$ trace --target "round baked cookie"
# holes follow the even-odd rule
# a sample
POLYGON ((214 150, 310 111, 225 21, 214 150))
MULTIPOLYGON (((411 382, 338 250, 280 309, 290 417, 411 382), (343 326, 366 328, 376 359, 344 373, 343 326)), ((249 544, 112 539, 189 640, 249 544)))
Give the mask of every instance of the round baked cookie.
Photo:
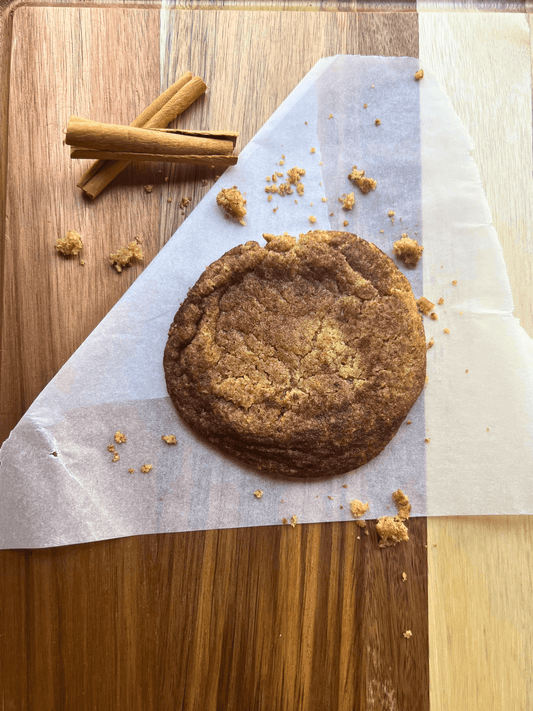
POLYGON ((229 251, 205 270, 179 309, 170 328, 164 356, 164 368, 168 392, 178 412, 193 430, 224 452, 262 470, 295 477, 333 476, 358 468, 380 453, 395 434, 422 390, 425 380, 426 348, 423 324, 409 282, 389 257, 371 243, 347 232, 312 231, 296 239, 288 235, 263 235, 267 242, 264 248, 252 240, 229 251))

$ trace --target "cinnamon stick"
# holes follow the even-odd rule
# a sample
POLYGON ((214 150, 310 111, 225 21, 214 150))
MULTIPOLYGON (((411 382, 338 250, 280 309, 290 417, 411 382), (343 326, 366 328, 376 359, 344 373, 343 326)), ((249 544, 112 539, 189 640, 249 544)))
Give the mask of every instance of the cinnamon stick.
MULTIPOLYGON (((206 91, 207 87, 199 76, 186 81, 156 113, 144 124, 144 128, 164 128, 187 108, 206 91)), ((85 176, 79 181, 78 186, 93 199, 132 161, 117 161, 103 164, 88 180, 84 180, 85 176)), ((188 75, 184 75, 180 81, 188 75)))
POLYGON ((199 154, 187 155, 181 154, 177 155, 145 153, 122 152, 98 150, 87 148, 76 148, 76 158, 110 160, 124 162, 159 162, 176 163, 196 165, 203 165, 213 167, 226 167, 237 164, 238 156, 234 155, 211 155, 199 154))
MULTIPOLYGON (((130 125, 134 127, 142 127, 176 94, 182 87, 192 79, 192 72, 189 71, 184 74, 165 91, 161 94, 139 115, 134 120, 130 125)), ((97 172, 104 167, 104 161, 100 160, 94 163, 83 175, 77 184, 82 189, 97 172)))
POLYGON ((65 139, 66 144, 75 147, 75 152, 81 149, 93 149, 106 152, 170 155, 226 155, 232 152, 234 144, 231 140, 226 140, 205 135, 199 136, 110 124, 106 124, 78 117, 71 117, 68 124, 65 139))

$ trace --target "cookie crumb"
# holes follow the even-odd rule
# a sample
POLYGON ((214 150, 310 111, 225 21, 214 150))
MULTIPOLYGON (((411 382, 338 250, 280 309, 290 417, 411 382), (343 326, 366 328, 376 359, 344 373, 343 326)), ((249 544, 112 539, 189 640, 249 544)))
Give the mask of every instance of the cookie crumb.
POLYGON ((314 216, 312 215, 308 218, 310 223, 315 223, 317 222, 317 218, 314 216))
POLYGON ((392 493, 392 498, 398 510, 398 518, 405 520, 409 518, 411 510, 411 505, 408 498, 401 489, 399 489, 392 493))
POLYGON ((167 199, 167 203, 172 203, 172 197, 168 197, 167 199))
POLYGON ((339 198, 339 200, 342 204, 342 208, 345 210, 352 210, 355 203, 355 197, 353 192, 347 194, 343 194, 342 198, 339 198))
POLYGON ((377 125, 381 125, 381 121, 378 117, 375 121, 376 126, 377 125))
POLYGON ((135 470, 133 468, 129 468, 128 471, 130 474, 134 473, 135 470))
POLYGON ((423 69, 419 69, 414 75, 415 80, 419 81, 421 79, 424 77, 424 73, 423 69))
POLYGON ((450 329, 448 328, 444 328, 443 331, 444 334, 450 334, 450 329))
POLYGON ((290 523, 291 527, 295 528, 296 525, 298 521, 298 519, 296 515, 292 515, 290 523))
POLYGON ((409 425, 413 424, 412 423, 412 422, 411 420, 407 420, 406 424, 409 425))
POLYGON ((333 500, 334 497, 330 495, 328 495, 328 499, 333 500))
POLYGON ((86 264, 85 260, 80 260, 80 265, 83 266, 86 264))
POLYGON ((434 307, 436 305, 427 299, 427 298, 422 296, 416 301, 417 305, 419 311, 425 315, 428 316, 434 307))
POLYGON ((283 518, 281 519, 283 524, 287 524, 288 522, 286 518, 283 518))
POLYGON ((407 580, 407 576, 406 572, 402 572, 402 582, 405 582, 407 580))
POLYGON ((410 630, 408 630, 403 633, 404 638, 406 638, 408 639, 412 637, 412 631, 410 630))
POLYGON ((120 443, 126 443, 127 439, 126 435, 120 431, 117 431, 114 436, 114 438, 115 442, 120 443))
POLYGON ((345 227, 349 225, 349 224, 348 220, 344 220, 343 222, 343 226, 345 227))
POLYGON ((435 321, 438 320, 438 315, 434 312, 430 314, 430 318, 435 321))
POLYGON ((328 117, 328 119, 329 119, 333 118, 333 114, 330 113, 328 117))
POLYGON ((112 461, 113 462, 119 461, 120 457, 121 456, 117 453, 119 452, 114 452, 113 456, 112 461))
POLYGON ((312 154, 316 153, 316 150, 313 146, 310 150, 311 155, 312 154))
POLYGON ((152 193, 153 189, 153 185, 151 185, 147 184, 149 185, 144 185, 144 189, 145 193, 149 194, 152 193))
MULTIPOLYGON (((364 515, 369 508, 369 503, 364 504, 362 501, 355 499, 349 502, 352 514, 357 519, 364 515)), ((362 520, 356 520, 356 524, 361 528, 366 528, 366 521, 362 520)))
POLYGON ((131 265, 133 259, 143 260, 143 252, 137 240, 134 240, 129 243, 127 247, 123 247, 116 252, 109 255, 109 263, 115 268, 118 273, 122 272, 123 267, 131 265))
POLYGON ((428 342, 427 341, 426 349, 428 350, 433 347, 434 343, 434 340, 432 336, 428 342))
POLYGON ((437 305, 441 305, 444 304, 444 299, 441 297, 440 297, 437 303, 439 304, 437 305))
POLYGON ((263 496, 263 491, 258 489, 254 492, 254 496, 259 499, 263 496))
POLYGON ((208 183, 207 179, 202 179, 201 182, 201 186, 205 187, 206 185, 207 187, 208 183))
POLYGON ((305 169, 295 166, 287 171, 287 176, 289 184, 296 184, 300 182, 302 176, 306 173, 305 169))
POLYGON ((183 211, 190 203, 193 197, 189 197, 185 196, 181 198, 179 208, 183 211))
POLYGON ((175 445, 177 444, 177 440, 175 436, 176 435, 164 435, 160 438, 164 441, 169 445, 175 445))
POLYGON ((142 466, 141 465, 140 471, 143 473, 147 473, 151 471, 153 467, 153 465, 151 464, 146 464, 142 466))
POLYGON ((219 206, 223 208, 226 214, 240 221, 248 213, 244 205, 246 204, 246 200, 235 185, 231 188, 221 190, 216 197, 216 201, 219 206))
POLYGON ((452 285, 456 286, 457 284, 457 280, 453 280, 452 283, 452 285))
POLYGON ((428 442, 429 444, 431 440, 430 439, 430 438, 425 438, 425 440, 424 440, 427 445, 428 442))
POLYGON ((357 170, 357 166, 354 165, 352 168, 352 172, 348 175, 348 178, 357 185, 361 192, 365 194, 372 190, 376 190, 375 189, 377 185, 377 181, 371 178, 365 177, 365 171, 363 170, 361 171, 357 170))
POLYGON ((167 176, 164 178, 165 182, 169 182, 169 176, 167 176))
POLYGON ((401 239, 394 242, 393 245, 393 252, 409 266, 416 266, 421 258, 424 247, 418 244, 417 240, 412 239, 407 236, 407 234, 402 234, 401 239))
POLYGON ((368 105, 366 102, 363 106, 364 110, 365 109, 369 106, 368 105))
POLYGON ((348 487, 348 485, 347 484, 343 484, 342 487, 343 488, 347 489, 348 487))
POLYGON ((83 246, 80 234, 73 230, 69 230, 66 234, 64 238, 59 238, 56 240, 55 249, 62 254, 66 256, 75 256, 82 250, 83 246))
POLYGON ((385 516, 379 519, 376 525, 376 529, 380 537, 379 547, 382 548, 393 546, 400 542, 409 540, 408 534, 408 530, 404 523, 398 516, 393 517, 385 516))
POLYGON ((109 444, 108 446, 107 444, 107 450, 110 452, 114 453, 116 450, 114 445, 113 444, 109 444))

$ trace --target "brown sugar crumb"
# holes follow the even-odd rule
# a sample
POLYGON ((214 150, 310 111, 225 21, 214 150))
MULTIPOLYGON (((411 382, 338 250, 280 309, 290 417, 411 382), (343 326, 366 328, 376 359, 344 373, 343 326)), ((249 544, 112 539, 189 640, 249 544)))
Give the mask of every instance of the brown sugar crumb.
POLYGON ((434 312, 430 314, 430 318, 435 321, 438 320, 438 315, 434 312))
POLYGON ((292 184, 296 184, 300 182, 301 177, 306 173, 305 169, 299 168, 295 166, 295 167, 287 171, 288 182, 292 184))
POLYGON ((392 494, 392 498, 398 510, 398 518, 404 520, 409 518, 411 510, 411 505, 408 497, 404 494, 402 490, 398 489, 392 494))
POLYGON ((406 582, 407 578, 407 576, 406 572, 402 572, 402 582, 406 582))
POLYGON ((259 499, 263 496, 263 491, 261 490, 257 490, 254 492, 254 496, 259 499))
POLYGON ((437 305, 441 305, 444 304, 444 300, 441 296, 441 299, 440 297, 437 303, 439 304, 437 305))
POLYGON ((347 194, 343 194, 342 198, 338 198, 340 203, 341 201, 343 210, 352 210, 355 203, 355 197, 353 192, 347 194))
POLYGON ((457 280, 453 280, 452 283, 452 285, 456 286, 457 284, 457 280))
POLYGON ((120 457, 121 456, 117 453, 119 452, 114 452, 113 456, 112 461, 113 462, 119 461, 120 457))
POLYGON ((295 528, 296 525, 298 521, 298 519, 296 515, 292 515, 290 523, 291 527, 295 528))
POLYGON ((246 200, 236 186, 231 187, 233 188, 223 189, 217 194, 216 201, 219 206, 223 208, 226 214, 240 221, 247 213, 245 206, 246 200))
POLYGON ((408 237, 407 234, 402 234, 401 239, 394 242, 393 245, 393 252, 409 266, 416 266, 422 255, 424 247, 419 245, 417 241, 408 237))
POLYGON ((66 256, 75 256, 82 250, 83 246, 80 234, 72 229, 66 233, 65 238, 58 238, 55 245, 55 249, 62 254, 66 256))
POLYGON ((433 347, 434 343, 434 341, 433 337, 431 337, 426 346, 427 350, 428 350, 433 347))
POLYGON ((443 331, 444 334, 450 334, 450 329, 448 328, 444 328, 443 331))
POLYGON ((425 297, 422 297, 417 300, 417 306, 419 311, 425 315, 429 315, 429 314, 435 305, 425 297))
POLYGON ((379 519, 376 525, 376 529, 380 537, 379 547, 382 548, 394 546, 399 542, 409 540, 407 528, 399 516, 392 517, 388 516, 384 516, 379 519))
POLYGON ((310 150, 311 155, 312 154, 316 153, 316 150, 313 146, 310 150))
POLYGON ((381 125, 381 121, 379 118, 375 120, 375 124, 377 125, 381 125))
POLYGON ((175 436, 176 435, 164 435, 160 438, 164 441, 169 445, 175 445, 177 444, 177 440, 175 436))
POLYGON ((115 268, 118 273, 122 272, 123 267, 131 265, 133 259, 142 260, 143 258, 143 252, 136 239, 128 244, 128 246, 120 249, 115 253, 109 254, 109 263, 115 268))
POLYGON ((151 471, 153 467, 153 465, 151 464, 146 464, 142 466, 141 465, 140 471, 143 473, 147 473, 151 471))
POLYGON ((125 434, 119 431, 117 431, 114 436, 114 439, 116 443, 124 443, 128 440, 125 434))
POLYGON ((410 630, 408 630, 403 633, 404 638, 406 638, 408 639, 412 637, 412 631, 410 630))
POLYGON ((317 222, 317 218, 314 216, 312 215, 308 218, 310 223, 315 223, 317 222))
POLYGON ((375 189, 377 185, 377 181, 371 178, 365 177, 365 171, 363 170, 361 171, 357 170, 357 166, 354 165, 352 168, 352 172, 347 177, 358 186, 361 192, 366 194, 370 191, 375 189))
POLYGON ((419 69, 414 75, 415 80, 417 80, 417 81, 423 78, 424 77, 424 73, 423 69, 419 69))
POLYGON ((133 468, 129 468, 128 471, 130 474, 134 473, 135 470, 133 468))

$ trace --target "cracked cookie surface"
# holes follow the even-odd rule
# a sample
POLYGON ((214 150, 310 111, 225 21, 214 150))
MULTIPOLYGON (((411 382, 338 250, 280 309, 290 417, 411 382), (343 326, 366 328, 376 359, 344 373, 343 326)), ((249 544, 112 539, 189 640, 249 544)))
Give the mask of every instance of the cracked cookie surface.
POLYGON ((425 378, 426 350, 423 326, 409 282, 390 259, 373 244, 346 232, 312 231, 296 239, 288 235, 265 235, 266 247, 252 241, 231 250, 208 267, 191 290, 173 320, 163 360, 168 392, 178 412, 195 431, 223 451, 261 470, 299 477, 331 476, 355 469, 376 456, 393 437, 422 390, 425 378))

